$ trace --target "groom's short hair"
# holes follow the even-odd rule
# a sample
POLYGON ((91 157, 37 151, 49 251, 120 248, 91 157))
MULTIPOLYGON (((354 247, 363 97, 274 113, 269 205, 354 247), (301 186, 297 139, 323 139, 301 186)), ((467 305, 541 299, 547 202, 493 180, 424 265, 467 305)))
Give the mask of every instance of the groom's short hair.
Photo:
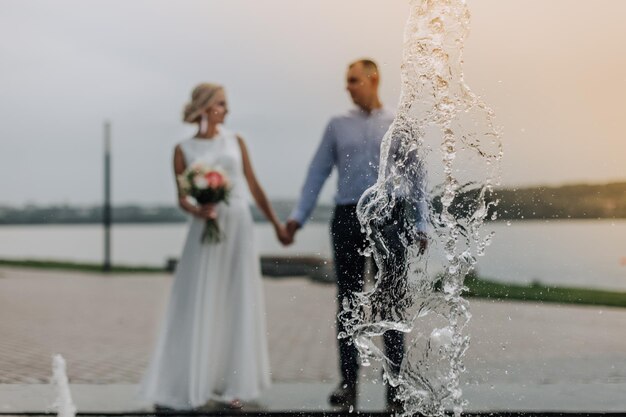
POLYGON ((351 68, 356 65, 361 63, 367 75, 371 75, 376 74, 380 79, 380 75, 379 73, 377 64, 372 60, 367 58, 363 58, 355 61, 349 64, 349 68, 351 68))

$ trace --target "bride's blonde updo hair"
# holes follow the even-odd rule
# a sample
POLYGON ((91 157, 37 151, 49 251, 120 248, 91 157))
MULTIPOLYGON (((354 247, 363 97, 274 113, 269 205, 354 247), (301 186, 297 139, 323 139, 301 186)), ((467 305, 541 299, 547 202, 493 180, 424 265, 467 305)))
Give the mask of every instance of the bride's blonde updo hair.
POLYGON ((183 120, 188 123, 194 123, 198 122, 201 115, 205 110, 213 105, 217 96, 217 92, 224 89, 221 85, 210 83, 201 83, 193 89, 190 102, 185 106, 183 114, 183 120))

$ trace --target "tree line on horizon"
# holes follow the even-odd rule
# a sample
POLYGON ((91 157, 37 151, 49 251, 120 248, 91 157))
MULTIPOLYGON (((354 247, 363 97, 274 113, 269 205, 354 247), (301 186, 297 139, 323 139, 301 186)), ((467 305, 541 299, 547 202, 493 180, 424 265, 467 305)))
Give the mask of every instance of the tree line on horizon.
POLYGON ((499 219, 591 219, 626 218, 626 182, 597 185, 570 185, 555 187, 531 187, 515 189, 497 189, 491 199, 499 199, 498 205, 490 210, 497 211, 499 219))
MULTIPOLYGON (((626 218, 626 182, 599 185, 572 185, 553 187, 538 186, 513 189, 498 189, 485 197, 488 202, 498 201, 497 205, 490 205, 488 218, 491 218, 495 211, 499 220, 540 219, 591 219, 626 218)), ((102 222, 102 206, 76 207, 65 205, 39 206, 28 205, 23 207, 0 206, 0 225, 19 224, 95 224, 102 222)), ((122 205, 113 207, 113 222, 118 223, 157 223, 184 222, 188 217, 174 205, 145 206, 139 205, 122 205)), ((453 202, 450 210, 456 215, 462 215, 472 209, 476 199, 475 191, 461 193, 453 202)), ((332 216, 333 205, 321 204, 315 210, 312 217, 312 222, 328 222, 332 216)), ((288 217, 294 204, 292 200, 274 200, 273 204, 278 216, 284 220, 288 217)), ((252 207, 253 218, 259 223, 265 220, 256 207, 252 207)), ((435 196, 432 203, 435 212, 442 209, 439 199, 435 196)))

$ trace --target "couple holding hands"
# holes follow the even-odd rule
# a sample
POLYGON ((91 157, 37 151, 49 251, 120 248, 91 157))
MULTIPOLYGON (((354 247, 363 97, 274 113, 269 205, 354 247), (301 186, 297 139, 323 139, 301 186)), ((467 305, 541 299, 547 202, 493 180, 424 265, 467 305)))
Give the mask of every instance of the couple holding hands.
MULTIPOLYGON (((228 109, 223 87, 212 84, 200 84, 193 90, 191 100, 184 110, 184 122, 198 124, 198 133, 174 147, 174 171, 178 177, 192 164, 203 164, 219 168, 227 176, 229 184, 228 204, 197 205, 179 186, 179 206, 193 217, 174 278, 168 307, 155 349, 141 386, 141 396, 154 405, 177 409, 193 409, 213 400, 228 404, 232 408, 241 408, 242 402, 257 399, 262 390, 271 386, 264 305, 259 259, 253 241, 253 221, 249 207, 246 186, 262 212, 274 226, 277 237, 284 245, 291 244, 298 229, 304 226, 316 204, 319 192, 334 168, 338 170, 338 182, 331 231, 338 290, 337 294, 338 310, 344 297, 363 290, 365 258, 360 252, 367 244, 356 213, 356 206, 361 196, 377 180, 381 141, 395 115, 383 106, 378 95, 380 76, 377 65, 370 59, 362 59, 349 64, 346 76, 346 87, 356 107, 344 114, 331 119, 310 165, 299 201, 285 225, 279 221, 254 173, 249 154, 243 139, 223 126, 228 109), (202 243, 202 234, 207 220, 216 221, 224 238, 211 244, 202 243)), ((357 391, 358 355, 355 347, 346 338, 338 340, 341 381, 329 398, 330 404, 347 408, 356 405, 357 391)), ((391 362, 399 367, 404 355, 404 338, 401 332, 389 331, 384 334, 385 351, 391 362)), ((394 387, 387 386, 388 407, 398 409, 394 387)), ((338 319, 337 332, 344 330, 338 319)))

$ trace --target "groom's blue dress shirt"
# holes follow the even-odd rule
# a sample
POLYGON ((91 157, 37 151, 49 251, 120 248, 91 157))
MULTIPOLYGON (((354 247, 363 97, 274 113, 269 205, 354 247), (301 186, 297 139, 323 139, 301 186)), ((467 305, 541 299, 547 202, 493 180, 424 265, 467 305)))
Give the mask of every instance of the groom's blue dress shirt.
POLYGON ((308 220, 316 204, 319 193, 332 171, 333 167, 337 167, 338 175, 337 192, 335 196, 335 204, 340 205, 346 205, 357 204, 364 191, 376 183, 378 172, 381 142, 393 120, 394 114, 384 108, 376 109, 369 113, 357 108, 350 111, 346 114, 332 118, 327 126, 320 144, 310 165, 306 179, 302 190, 300 199, 290 217, 303 226, 308 220))

